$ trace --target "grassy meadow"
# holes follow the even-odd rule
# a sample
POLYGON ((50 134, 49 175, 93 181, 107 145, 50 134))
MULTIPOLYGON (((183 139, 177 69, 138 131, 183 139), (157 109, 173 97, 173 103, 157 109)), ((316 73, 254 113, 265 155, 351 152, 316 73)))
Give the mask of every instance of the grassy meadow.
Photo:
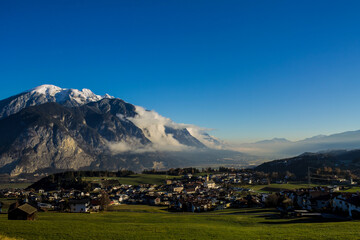
MULTIPOLYGON (((308 184, 301 182, 291 182, 282 184, 273 183, 266 185, 240 185, 240 187, 247 188, 259 193, 263 192, 265 193, 273 191, 289 190, 293 190, 301 188, 308 188, 309 186, 308 184)), ((316 184, 311 184, 310 187, 312 187, 321 186, 316 184)))
POLYGON ((10 188, 15 189, 22 189, 26 188, 32 184, 33 183, 0 183, 0 189, 6 189, 10 188))
POLYGON ((7 215, 0 214, 0 236, 19 239, 96 239, 215 239, 360 239, 360 221, 334 222, 321 222, 315 219, 280 219, 272 209, 228 209, 221 211, 206 213, 170 213, 159 207, 126 205, 118 207, 115 212, 106 212, 91 214, 46 212, 39 213, 36 221, 15 221, 7 220, 7 215))
MULTIPOLYGON (((268 185, 236 185, 236 186, 244 188, 248 188, 255 192, 262 193, 266 193, 279 191, 284 190, 293 190, 303 188, 308 188, 309 186, 307 183, 301 182, 291 182, 282 184, 272 183, 268 185)), ((345 186, 345 190, 340 190, 340 192, 351 192, 353 193, 360 192, 360 187, 358 186, 345 186)), ((310 187, 327 186, 329 185, 310 184, 310 186, 310 187)))
POLYGON ((156 185, 164 184, 165 179, 174 179, 183 177, 181 176, 159 175, 157 174, 135 174, 125 177, 87 177, 81 178, 85 181, 96 182, 100 182, 102 179, 107 180, 117 180, 122 184, 134 185, 145 184, 158 184, 156 185))

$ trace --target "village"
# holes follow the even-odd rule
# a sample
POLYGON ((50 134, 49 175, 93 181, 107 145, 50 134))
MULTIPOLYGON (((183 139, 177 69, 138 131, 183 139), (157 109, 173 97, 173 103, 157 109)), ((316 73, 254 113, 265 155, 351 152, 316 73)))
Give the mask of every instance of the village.
MULTIPOLYGON (((300 216, 336 216, 350 218, 358 218, 360 213, 360 193, 346 193, 341 191, 341 187, 334 185, 290 190, 272 189, 269 184, 269 179, 259 177, 258 175, 250 172, 240 173, 216 173, 204 175, 193 175, 189 173, 180 178, 166 179, 161 185, 149 184, 130 185, 126 184, 121 184, 116 180, 105 180, 91 184, 91 190, 62 189, 49 191, 42 189, 6 189, 0 190, 0 198, 18 200, 6 210, 4 204, 0 202, 0 212, 8 212, 10 219, 31 219, 36 211, 54 211, 74 213, 92 213, 116 208, 121 205, 140 205, 162 206, 170 212, 199 212, 214 211, 229 208, 255 208, 272 207, 277 208, 283 217, 300 216), (255 191, 251 188, 262 185, 264 191, 255 191), (12 216, 17 213, 21 216, 12 216)), ((286 177, 278 182, 279 184, 288 182, 286 177)))

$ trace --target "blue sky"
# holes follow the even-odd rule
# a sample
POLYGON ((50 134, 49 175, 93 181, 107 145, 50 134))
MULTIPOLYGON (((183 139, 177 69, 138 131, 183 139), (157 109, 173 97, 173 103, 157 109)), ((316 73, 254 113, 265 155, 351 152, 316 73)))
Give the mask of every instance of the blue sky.
POLYGON ((350 130, 360 129, 360 112, 358 108, 360 101, 360 1, 199 1, 89 1, 28 1, 2 0, 0 4, 0 97, 2 99, 42 84, 52 84, 66 88, 88 88, 98 94, 109 94, 156 111, 180 123, 190 123, 213 129, 212 134, 223 139, 233 141, 247 141, 277 137, 295 139, 350 130))

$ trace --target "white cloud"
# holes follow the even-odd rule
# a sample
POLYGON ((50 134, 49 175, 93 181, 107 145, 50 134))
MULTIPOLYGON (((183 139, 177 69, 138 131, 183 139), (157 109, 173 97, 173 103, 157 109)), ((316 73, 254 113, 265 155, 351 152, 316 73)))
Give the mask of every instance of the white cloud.
POLYGON ((115 154, 118 154, 124 152, 132 152, 139 153, 150 152, 155 151, 150 146, 142 144, 139 139, 135 138, 125 138, 127 139, 117 142, 112 142, 108 143, 108 146, 111 152, 115 154))
POLYGON ((168 134, 164 131, 167 126, 176 129, 187 129, 191 135, 208 147, 213 148, 220 148, 216 139, 209 136, 205 131, 208 130, 194 125, 184 124, 179 124, 174 122, 170 119, 162 116, 156 112, 147 110, 140 106, 136 106, 137 115, 134 117, 127 117, 127 118, 120 114, 116 115, 121 119, 130 121, 142 130, 144 134, 152 143, 144 145, 137 138, 128 138, 120 142, 110 143, 109 146, 110 150, 114 153, 129 152, 138 152, 136 153, 159 151, 185 151, 194 150, 194 148, 179 143, 173 136, 173 134, 168 134))
POLYGON ((138 127, 143 130, 144 135, 155 145, 155 148, 167 148, 170 146, 175 147, 179 147, 184 146, 180 143, 175 139, 174 139, 172 134, 165 133, 165 126, 176 128, 180 128, 168 118, 166 118, 154 111, 148 111, 141 107, 136 106, 136 110, 137 114, 134 118, 128 118, 128 120, 134 123, 138 127))
POLYGON ((190 134, 201 142, 206 146, 210 148, 217 149, 223 149, 225 148, 225 144, 220 140, 213 136, 207 134, 207 131, 209 131, 212 129, 207 129, 203 128, 193 125, 188 125, 186 128, 190 134))

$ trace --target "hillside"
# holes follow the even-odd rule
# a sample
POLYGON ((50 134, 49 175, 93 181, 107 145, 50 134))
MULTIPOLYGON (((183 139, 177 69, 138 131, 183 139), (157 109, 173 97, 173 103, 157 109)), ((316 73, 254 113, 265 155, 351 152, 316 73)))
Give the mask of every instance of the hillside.
POLYGON ((301 178, 305 177, 308 171, 308 167, 315 168, 329 167, 334 168, 338 168, 344 170, 350 170, 355 173, 360 172, 360 150, 353 150, 349 151, 344 150, 340 151, 334 151, 315 153, 305 153, 296 157, 277 160, 272 161, 264 163, 254 169, 258 171, 269 172, 279 172, 284 173, 288 171, 295 174, 296 176, 301 178))

